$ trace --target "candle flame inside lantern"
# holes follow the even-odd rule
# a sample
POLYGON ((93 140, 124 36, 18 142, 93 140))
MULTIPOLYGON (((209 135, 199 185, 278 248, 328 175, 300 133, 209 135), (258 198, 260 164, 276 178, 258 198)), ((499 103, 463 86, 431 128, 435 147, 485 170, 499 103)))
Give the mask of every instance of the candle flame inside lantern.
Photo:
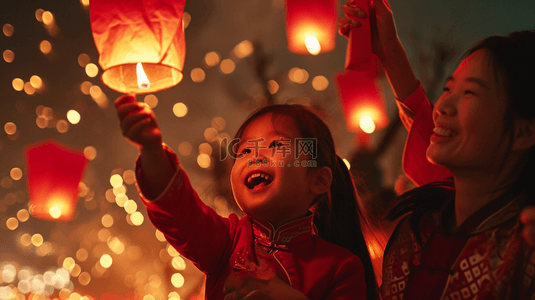
POLYGON ((141 63, 142 62, 138 62, 136 66, 137 82, 139 88, 142 89, 149 89, 151 85, 141 63))
POLYGON ((376 126, 374 122, 370 116, 363 116, 360 120, 359 125, 362 130, 366 133, 370 134, 374 132, 376 126))
POLYGON ((62 216, 61 215, 62 213, 60 208, 56 206, 52 206, 51 208, 50 206, 49 212, 50 216, 51 216, 55 219, 57 219, 62 216))
POLYGON ((318 40, 315 36, 311 35, 308 35, 305 39, 305 45, 307 49, 310 54, 315 55, 319 54, 321 51, 321 46, 318 40))

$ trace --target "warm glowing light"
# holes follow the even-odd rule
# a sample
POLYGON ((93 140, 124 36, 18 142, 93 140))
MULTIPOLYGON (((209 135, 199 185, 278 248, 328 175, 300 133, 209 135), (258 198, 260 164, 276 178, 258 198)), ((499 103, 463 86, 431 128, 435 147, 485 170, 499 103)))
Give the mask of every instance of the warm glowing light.
POLYGON ((144 216, 138 211, 132 214, 130 218, 131 222, 136 226, 139 226, 143 224, 144 220, 144 216))
POLYGON ((68 131, 69 127, 69 125, 67 121, 65 120, 59 120, 56 124, 56 130, 61 133, 66 133, 68 131))
POLYGON ((370 134, 374 132, 375 128, 376 127, 374 122, 371 117, 367 116, 363 116, 360 120, 359 125, 362 130, 366 133, 370 134))
POLYGON ((37 21, 42 22, 43 20, 42 15, 43 17, 44 10, 40 8, 35 11, 35 17, 37 21))
POLYGON ((124 203, 125 204, 127 200, 129 200, 127 196, 124 194, 117 196, 115 199, 116 204, 120 207, 124 207, 124 203))
POLYGON ((155 235, 158 240, 162 242, 165 242, 166 240, 164 235, 161 231, 157 230, 156 229, 155 235))
POLYGON ((102 97, 103 93, 101 88, 97 85, 92 85, 89 89, 89 94, 90 94, 92 98, 97 99, 101 97, 102 97))
POLYGON ((216 129, 216 130, 220 132, 224 129, 226 125, 226 121, 221 117, 214 117, 211 122, 211 126, 216 129))
POLYGON ((92 78, 97 76, 99 71, 98 66, 93 63, 88 63, 85 67, 86 74, 90 77, 92 78))
POLYGON ((3 53, 3 57, 6 62, 9 63, 13 62, 15 55, 13 51, 9 50, 5 50, 3 53))
POLYGON ((38 76, 37 75, 33 75, 32 77, 31 75, 30 81, 31 85, 36 89, 40 89, 42 87, 43 83, 42 79, 38 76))
POLYGON ((188 110, 187 106, 184 103, 180 102, 178 103, 176 103, 173 107, 173 113, 178 117, 183 117, 187 114, 188 110))
POLYGON ((301 84, 305 83, 308 79, 309 75, 307 71, 306 70, 295 67, 289 70, 288 76, 291 81, 301 84))
POLYGON ((89 254, 87 250, 83 248, 80 248, 76 253, 76 257, 79 261, 83 262, 88 259, 89 254))
POLYGON ((192 147, 190 143, 188 142, 182 142, 181 144, 180 142, 178 149, 179 153, 183 156, 187 156, 191 154, 192 150, 192 147))
POLYGON ((318 91, 322 91, 326 89, 328 87, 329 83, 328 79, 326 77, 319 75, 321 76, 317 76, 312 79, 312 85, 314 89, 318 91))
POLYGON ((136 66, 137 84, 140 89, 149 89, 151 85, 150 86, 150 82, 145 72, 141 63, 142 62, 138 62, 136 66))
POLYGON ((7 122, 6 124, 5 122, 4 128, 5 132, 9 135, 13 135, 15 134, 17 130, 17 126, 12 122, 7 122))
POLYGON ((109 229, 103 228, 104 229, 100 229, 97 234, 98 239, 102 242, 104 242, 108 240, 109 237, 110 239, 111 233, 109 229))
POLYGON ((108 214, 106 214, 101 218, 101 222, 104 227, 108 228, 112 226, 114 222, 114 220, 112 216, 108 214))
POLYGON ((21 179, 23 174, 21 169, 17 167, 13 168, 12 168, 10 172, 10 175, 13 180, 19 180, 21 179))
POLYGON ((90 274, 86 272, 82 272, 79 276, 78 279, 80 284, 84 286, 88 285, 91 280, 91 278, 90 274))
POLYGON ((31 238, 31 243, 35 246, 37 247, 43 244, 43 240, 44 242, 42 235, 38 234, 34 234, 31 238))
POLYGON ((72 124, 78 124, 80 121, 81 117, 79 113, 75 110, 69 110, 67 113, 67 117, 68 121, 72 124))
POLYGON ((205 71, 200 68, 193 68, 190 74, 192 81, 198 83, 204 81, 204 80, 206 76, 205 71))
POLYGON ((136 202, 132 200, 129 200, 125 202, 124 207, 125 211, 130 214, 136 212, 137 208, 137 204, 136 202))
POLYGON ((158 104, 158 99, 155 95, 151 94, 144 96, 144 103, 146 103, 150 108, 154 109, 158 104))
POLYGON ((93 85, 92 83, 88 81, 84 81, 80 86, 80 90, 81 90, 83 94, 88 95, 90 94, 90 89, 93 85))
POLYGON ((175 257, 180 255, 176 249, 170 245, 167 245, 167 251, 168 253, 171 257, 175 257))
POLYGON ((248 40, 244 40, 234 47, 234 55, 238 58, 243 58, 249 55, 254 51, 254 47, 252 43, 248 40))
POLYGON ((48 11, 44 11, 42 15, 42 22, 46 25, 48 26, 53 24, 54 22, 54 17, 52 13, 48 11))
POLYGON ((115 188, 119 188, 123 183, 123 179, 120 174, 115 174, 110 177, 110 182, 111 186, 115 188))
POLYGON ((59 219, 57 218, 61 217, 61 210, 60 208, 56 206, 51 206, 49 210, 49 214, 55 219, 59 219))
POLYGON ((3 32, 5 36, 10 37, 13 35, 14 31, 14 27, 10 24, 4 24, 3 27, 3 32))
POLYGON ((85 147, 83 151, 84 155, 88 160, 92 160, 96 158, 97 153, 96 149, 92 146, 87 146, 89 147, 85 147))
POLYGON ((27 233, 26 233, 21 236, 20 241, 21 245, 23 245, 25 247, 29 247, 31 244, 31 235, 27 233))
POLYGON ((345 164, 348 170, 350 170, 351 164, 350 166, 350 162, 346 159, 344 157, 343 161, 345 164))
POLYGON ((108 268, 112 266, 113 260, 111 256, 107 254, 103 254, 100 259, 100 264, 103 266, 101 267, 108 268))
POLYGON ((274 80, 270 80, 267 82, 267 86, 270 94, 275 94, 279 89, 279 84, 274 80))
POLYGON ((305 45, 307 49, 310 54, 315 55, 319 54, 321 51, 321 47, 319 42, 315 36, 311 35, 310 35, 305 38, 305 45))
POLYGON ((26 222, 29 218, 29 213, 27 209, 22 209, 17 212, 17 218, 18 218, 20 222, 26 222))
POLYGON ((228 74, 232 73, 235 69, 235 63, 230 59, 225 59, 221 61, 220 66, 221 72, 225 73, 223 74, 228 74))
POLYGON ((201 143, 198 148, 199 149, 199 153, 204 154, 211 155, 213 150, 210 144, 208 143, 201 143))
POLYGON ((183 275, 179 273, 174 273, 171 278, 171 282, 174 287, 179 288, 183 286, 185 281, 183 275))
POLYGON ((23 80, 19 78, 15 78, 14 80, 13 78, 12 84, 13 88, 17 91, 22 91, 24 88, 24 82, 23 80))
POLYGON ((134 184, 136 180, 135 176, 135 172, 132 170, 127 170, 123 172, 123 179, 126 184, 134 184))
POLYGON ((183 22, 183 27, 184 29, 188 27, 190 22, 191 22, 191 15, 189 13, 185 12, 184 11, 182 20, 183 22))
POLYGON ((197 162, 200 167, 205 169, 210 167, 211 161, 211 159, 209 155, 205 154, 200 154, 197 158, 197 162))
POLYGON ((13 217, 10 217, 6 222, 6 227, 10 230, 14 230, 18 227, 19 223, 17 219, 13 217))
POLYGON ((39 45, 39 47, 40 51, 44 54, 49 54, 52 50, 52 46, 50 42, 46 40, 43 40, 39 45))
POLYGON ((84 53, 83 53, 78 56, 78 62, 81 67, 85 67, 89 62, 90 64, 90 58, 88 54, 84 53))
POLYGON ((174 268, 177 270, 183 270, 186 268, 186 264, 184 259, 182 257, 178 256, 177 256, 173 258, 171 263, 172 263, 173 268, 174 268))
POLYGON ((216 52, 213 51, 208 53, 205 56, 205 62, 207 66, 212 67, 217 65, 220 61, 220 55, 216 52))
POLYGON ((26 82, 24 85, 24 90, 28 95, 32 95, 36 92, 36 88, 34 87, 33 86, 30 82, 26 82))

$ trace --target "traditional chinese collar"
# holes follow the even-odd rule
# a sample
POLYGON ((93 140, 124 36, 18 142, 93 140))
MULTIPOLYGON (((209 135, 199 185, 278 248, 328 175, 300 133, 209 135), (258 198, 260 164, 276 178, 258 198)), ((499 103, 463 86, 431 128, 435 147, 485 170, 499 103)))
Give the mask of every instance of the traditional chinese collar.
POLYGON ((313 215, 310 214, 300 219, 295 220, 283 225, 276 229, 274 227, 271 223, 252 219, 254 236, 257 243, 265 247, 279 249, 287 249, 289 243, 299 242, 310 239, 312 235, 312 219, 313 215))

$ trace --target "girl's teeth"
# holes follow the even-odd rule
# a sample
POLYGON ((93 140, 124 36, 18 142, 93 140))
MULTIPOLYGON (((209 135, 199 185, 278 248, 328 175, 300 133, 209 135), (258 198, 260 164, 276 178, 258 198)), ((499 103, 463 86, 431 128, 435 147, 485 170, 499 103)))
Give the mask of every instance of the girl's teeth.
POLYGON ((433 131, 436 135, 448 137, 453 137, 457 135, 457 133, 452 131, 452 130, 441 127, 434 127, 433 131))

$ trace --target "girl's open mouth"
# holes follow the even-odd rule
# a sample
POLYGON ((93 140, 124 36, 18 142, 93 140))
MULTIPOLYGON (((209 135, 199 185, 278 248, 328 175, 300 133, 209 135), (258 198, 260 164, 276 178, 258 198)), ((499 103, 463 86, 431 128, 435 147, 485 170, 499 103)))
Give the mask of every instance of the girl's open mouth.
POLYGON ((268 174, 260 172, 255 172, 247 177, 245 180, 245 185, 250 189, 260 188, 269 185, 273 180, 272 176, 268 174))

